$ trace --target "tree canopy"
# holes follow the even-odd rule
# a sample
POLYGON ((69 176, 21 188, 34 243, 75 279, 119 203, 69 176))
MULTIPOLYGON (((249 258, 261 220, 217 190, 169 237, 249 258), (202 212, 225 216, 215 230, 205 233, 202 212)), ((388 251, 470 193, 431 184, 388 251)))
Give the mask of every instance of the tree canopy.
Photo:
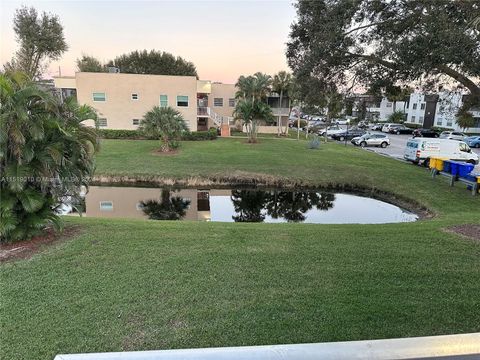
POLYGON ((50 60, 58 60, 60 57, 68 48, 64 38, 63 28, 57 16, 43 12, 40 16, 35 8, 24 7, 17 9, 14 16, 13 27, 19 46, 19 48, 10 62, 5 65, 5 69, 9 71, 20 71, 24 73, 31 79, 36 79, 40 77, 44 69, 50 60))
POLYGON ((422 79, 424 84, 437 85, 455 82, 465 88, 471 93, 470 104, 480 102, 480 6, 479 1, 464 1, 442 0, 429 1, 419 0, 402 1, 382 0, 336 0, 299 0, 296 5, 297 9, 297 19, 292 25, 287 50, 288 62, 295 75, 307 77, 312 76, 327 82, 333 82, 338 86, 345 85, 360 84, 368 87, 372 82, 388 78, 392 84, 399 83, 405 84, 422 79))
POLYGON ((168 75, 198 76, 195 65, 191 62, 185 60, 178 56, 176 57, 170 53, 153 50, 149 51, 145 50, 141 51, 136 50, 130 53, 118 56, 113 60, 108 63, 108 66, 115 66, 119 68, 122 73, 145 74, 168 75))
POLYGON ((82 55, 82 57, 76 60, 76 64, 79 71, 82 72, 106 72, 106 68, 99 60, 92 56, 86 55, 82 55))

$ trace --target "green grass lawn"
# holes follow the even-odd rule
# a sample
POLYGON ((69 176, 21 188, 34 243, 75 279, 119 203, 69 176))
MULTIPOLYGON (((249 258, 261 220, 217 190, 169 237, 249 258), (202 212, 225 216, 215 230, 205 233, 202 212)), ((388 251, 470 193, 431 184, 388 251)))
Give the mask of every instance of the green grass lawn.
POLYGON ((308 150, 306 141, 262 140, 260 144, 248 145, 241 139, 221 139, 213 142, 186 142, 177 155, 165 156, 153 154, 157 143, 149 141, 104 141, 98 160, 98 174, 156 176, 180 179, 188 177, 271 176, 310 185, 338 184, 384 190, 412 199, 430 208, 437 215, 432 219, 413 223, 373 225, 253 224, 90 219, 68 218, 67 225, 80 227, 79 235, 46 249, 31 259, 6 263, 0 266, 0 359, 51 359, 57 353, 132 350, 312 342, 430 335, 480 331, 480 244, 443 231, 449 224, 480 223, 480 198, 473 198, 462 185, 451 189, 441 178, 433 181, 426 170, 361 150, 336 144, 323 144, 320 150, 308 150))

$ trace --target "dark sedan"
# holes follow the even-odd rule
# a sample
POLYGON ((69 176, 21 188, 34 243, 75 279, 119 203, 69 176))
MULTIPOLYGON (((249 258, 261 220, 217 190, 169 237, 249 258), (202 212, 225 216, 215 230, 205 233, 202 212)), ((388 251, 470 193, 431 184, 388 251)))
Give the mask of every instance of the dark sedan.
POLYGON ((436 131, 432 129, 425 129, 421 128, 419 129, 415 129, 413 132, 413 137, 420 137, 433 138, 437 138, 439 137, 439 133, 436 131))
POLYGON ((413 132, 413 130, 403 125, 392 125, 391 127, 390 125, 389 132, 392 134, 398 134, 396 135, 405 134, 412 134, 413 132))
POLYGON ((352 129, 350 130, 338 133, 331 135, 332 139, 340 141, 350 140, 356 137, 363 136, 366 132, 366 131, 359 129, 352 129))

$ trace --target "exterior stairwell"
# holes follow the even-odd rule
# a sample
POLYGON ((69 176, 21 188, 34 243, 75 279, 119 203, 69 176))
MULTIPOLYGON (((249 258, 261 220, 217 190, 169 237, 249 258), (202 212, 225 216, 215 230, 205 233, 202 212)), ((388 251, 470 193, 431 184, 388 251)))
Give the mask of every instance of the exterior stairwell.
POLYGON ((230 116, 224 116, 220 115, 214 111, 209 107, 207 107, 207 114, 210 119, 214 122, 214 124, 220 127, 223 125, 230 125, 234 124, 234 118, 230 116))

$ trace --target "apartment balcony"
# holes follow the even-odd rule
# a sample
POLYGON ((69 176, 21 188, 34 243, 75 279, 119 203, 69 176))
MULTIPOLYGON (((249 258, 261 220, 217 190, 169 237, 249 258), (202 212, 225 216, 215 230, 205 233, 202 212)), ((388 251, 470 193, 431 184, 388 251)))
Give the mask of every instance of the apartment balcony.
POLYGON ((198 108, 197 106, 197 116, 205 116, 205 117, 209 116, 208 109, 208 107, 203 107, 199 106, 198 108))

